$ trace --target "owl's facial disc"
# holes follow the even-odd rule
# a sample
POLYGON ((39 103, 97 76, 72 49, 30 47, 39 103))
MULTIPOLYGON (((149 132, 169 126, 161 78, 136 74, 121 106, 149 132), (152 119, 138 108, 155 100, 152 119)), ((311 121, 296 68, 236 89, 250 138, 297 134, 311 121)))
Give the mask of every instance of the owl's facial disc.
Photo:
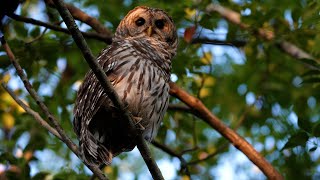
POLYGON ((176 29, 172 20, 165 12, 159 9, 146 7, 144 6, 140 6, 130 11, 126 16, 121 22, 118 27, 115 36, 117 38, 126 38, 130 37, 137 38, 145 37, 146 38, 150 38, 159 42, 163 42, 168 44, 172 48, 176 48, 177 42, 177 38, 176 29))

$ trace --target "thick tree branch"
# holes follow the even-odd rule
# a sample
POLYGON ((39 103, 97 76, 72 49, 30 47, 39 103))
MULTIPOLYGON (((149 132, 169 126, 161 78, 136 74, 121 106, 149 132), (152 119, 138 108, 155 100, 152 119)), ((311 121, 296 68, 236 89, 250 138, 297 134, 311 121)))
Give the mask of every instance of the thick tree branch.
MULTIPOLYGON (((240 27, 241 29, 248 30, 259 37, 263 39, 268 41, 275 40, 276 36, 273 31, 268 30, 261 28, 251 31, 252 29, 249 25, 241 22, 241 16, 239 13, 229 9, 217 4, 211 4, 206 7, 206 9, 207 13, 211 14, 215 12, 219 14, 225 19, 234 24, 240 27)), ((295 45, 287 41, 283 40, 276 43, 280 49, 286 53, 294 58, 299 59, 305 59, 303 58, 311 59, 315 59, 314 57, 303 50, 299 48, 295 45)))
POLYGON ((193 113, 192 109, 189 107, 185 105, 175 104, 169 104, 168 106, 168 110, 177 111, 181 111, 191 113, 193 113))
MULTIPOLYGON (((10 14, 9 17, 17 21, 23 22, 35 25, 42 26, 55 31, 62 32, 68 34, 70 34, 69 30, 56 25, 51 24, 30 18, 23 17, 15 14, 10 14)), ((112 40, 112 36, 106 34, 90 32, 81 32, 84 37, 99 40, 104 42, 107 44, 111 44, 112 40)))
MULTIPOLYGON (((31 96, 36 102, 37 104, 53 125, 55 129, 58 133, 59 134, 61 139, 68 147, 71 150, 80 158, 78 150, 78 148, 65 133, 56 118, 52 115, 47 107, 43 102, 40 97, 36 92, 31 84, 28 79, 22 68, 15 58, 15 57, 9 46, 6 42, 4 38, 5 37, 1 37, 1 43, 11 62, 15 68, 20 78, 23 82, 25 87, 31 96)), ((108 178, 106 178, 98 167, 86 164, 89 169, 93 171, 92 172, 96 174, 96 176, 100 179, 106 180, 108 178)))
POLYGON ((86 42, 74 21, 74 20, 70 13, 64 4, 62 0, 53 0, 56 7, 68 28, 74 40, 81 51, 85 59, 94 73, 104 89, 109 98, 111 99, 114 105, 119 111, 122 116, 121 120, 122 119, 126 121, 130 127, 133 133, 131 135, 136 136, 134 135, 139 134, 137 146, 142 156, 148 167, 151 174, 154 179, 163 179, 162 175, 154 160, 151 158, 151 154, 144 139, 141 137, 141 133, 137 131, 134 124, 131 119, 127 110, 126 110, 119 97, 113 88, 102 68, 95 59, 90 50, 86 42))
POLYGON ((170 94, 183 102, 196 112, 197 112, 198 116, 216 130, 223 136, 231 142, 234 146, 245 154, 269 179, 283 179, 282 175, 268 162, 243 138, 234 131, 221 122, 222 121, 211 113, 211 111, 206 108, 200 100, 190 95, 186 92, 173 83, 170 83, 170 94))

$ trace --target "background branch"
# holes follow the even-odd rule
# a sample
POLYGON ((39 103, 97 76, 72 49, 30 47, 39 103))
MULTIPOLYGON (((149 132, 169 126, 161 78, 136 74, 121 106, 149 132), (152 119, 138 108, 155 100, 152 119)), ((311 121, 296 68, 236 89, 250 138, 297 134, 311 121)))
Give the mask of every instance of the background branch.
POLYGON ((186 175, 190 177, 191 176, 187 165, 188 165, 188 164, 182 156, 181 154, 177 153, 173 150, 166 146, 154 140, 153 139, 152 143, 154 146, 160 149, 166 153, 173 157, 175 157, 179 159, 181 163, 181 170, 184 170, 186 174, 186 175))
POLYGON ((191 43, 194 44, 201 43, 199 44, 203 44, 220 45, 227 46, 242 47, 246 45, 248 43, 245 41, 224 41, 213 39, 201 37, 196 38, 192 39, 191 43))
MULTIPOLYGON (((31 18, 24 17, 14 14, 10 14, 9 17, 17 21, 23 22, 31 24, 40 26, 45 27, 52 30, 65 33, 68 34, 70 34, 69 30, 56 25, 51 24, 44 22, 31 18)), ((90 32, 81 32, 84 37, 94 39, 105 42, 107 44, 111 44, 112 40, 112 36, 111 36, 107 34, 98 33, 90 32)))
MULTIPOLYGON (((211 4, 206 7, 206 9, 207 13, 211 14, 215 12, 216 13, 217 13, 230 22, 240 27, 241 29, 248 30, 259 37, 265 40, 271 41, 276 39, 276 36, 273 31, 268 30, 261 28, 251 31, 252 29, 253 28, 249 25, 241 22, 241 16, 239 13, 227 8, 217 4, 211 4)), ((294 58, 301 59, 305 58, 310 59, 315 59, 314 57, 303 50, 299 48, 295 45, 289 42, 284 40, 281 40, 277 42, 276 43, 281 50, 289 55, 294 58)))
MULTIPOLYGON (((65 7, 69 10, 70 13, 73 17, 74 18, 83 22, 87 24, 92 27, 95 31, 99 33, 107 36, 112 37, 112 32, 108 29, 95 18, 88 15, 84 12, 71 4, 65 3, 65 7)), ((47 4, 51 7, 55 7, 57 5, 56 2, 55 2, 51 0, 44 0, 46 4, 47 4)))

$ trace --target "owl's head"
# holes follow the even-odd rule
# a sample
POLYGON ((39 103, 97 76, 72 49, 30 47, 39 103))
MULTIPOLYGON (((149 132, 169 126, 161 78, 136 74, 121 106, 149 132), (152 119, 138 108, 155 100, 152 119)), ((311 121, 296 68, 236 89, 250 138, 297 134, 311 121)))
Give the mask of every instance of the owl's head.
POLYGON ((149 38, 166 43, 171 49, 177 49, 177 34, 175 26, 173 21, 171 17, 167 13, 160 9, 152 8, 144 6, 138 6, 129 12, 120 23, 117 29, 115 34, 115 38, 120 39, 131 37, 144 37, 149 38))

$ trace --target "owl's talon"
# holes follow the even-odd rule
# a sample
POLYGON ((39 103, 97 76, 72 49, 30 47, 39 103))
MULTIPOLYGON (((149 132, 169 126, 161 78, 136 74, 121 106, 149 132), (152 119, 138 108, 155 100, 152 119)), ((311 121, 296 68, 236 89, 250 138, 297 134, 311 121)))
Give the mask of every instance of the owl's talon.
POLYGON ((143 118, 139 117, 132 116, 132 118, 134 122, 136 127, 140 130, 145 130, 145 127, 142 126, 140 122, 143 120, 141 119, 143 118))

